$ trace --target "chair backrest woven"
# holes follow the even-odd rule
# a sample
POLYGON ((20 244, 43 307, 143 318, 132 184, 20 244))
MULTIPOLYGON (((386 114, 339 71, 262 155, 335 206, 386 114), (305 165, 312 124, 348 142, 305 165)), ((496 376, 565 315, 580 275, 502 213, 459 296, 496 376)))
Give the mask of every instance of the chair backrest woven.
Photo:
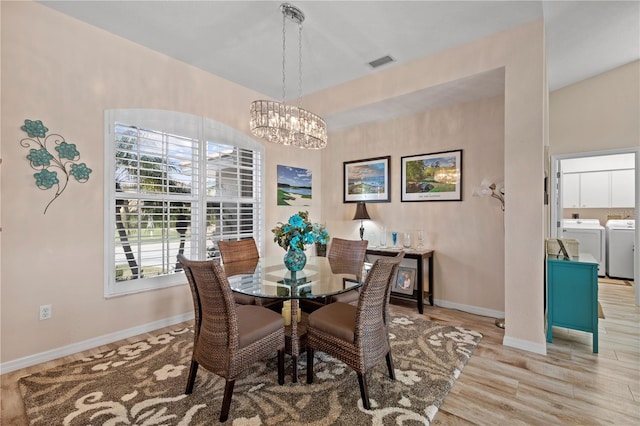
POLYGON ((200 325, 202 321, 201 316, 201 310, 200 299, 195 281, 190 267, 186 266, 188 261, 182 254, 178 254, 177 259, 181 264, 184 272, 187 278, 190 288, 192 296, 194 307, 194 342, 197 342, 198 337, 200 329, 200 325))
POLYGON ((375 361, 388 352, 388 341, 386 335, 386 328, 385 317, 387 289, 390 285, 390 280, 394 271, 398 266, 404 256, 404 252, 400 252, 396 257, 386 257, 376 260, 368 274, 360 293, 356 314, 355 343, 367 348, 366 355, 375 361))
POLYGON ((247 239, 235 241, 218 241, 218 247, 220 251, 222 262, 226 264, 229 263, 260 258, 255 240, 252 237, 247 239))
POLYGON ((188 280, 194 294, 194 306, 199 308, 199 313, 196 317, 196 331, 197 337, 195 341, 194 354, 195 359, 207 369, 217 374, 224 376, 229 369, 230 358, 238 351, 238 336, 237 315, 232 291, 227 279, 220 265, 217 260, 199 261, 188 260, 180 254, 177 259, 182 263, 188 280))
POLYGON ((354 274, 360 279, 362 272, 366 251, 368 244, 368 240, 349 240, 337 238, 332 238, 327 258, 334 273, 343 274, 354 274))
POLYGON ((397 276, 397 272, 400 264, 405 255, 404 251, 400 251, 395 258, 399 260, 394 266, 392 270, 386 290, 383 313, 384 317, 383 319, 385 325, 388 325, 388 320, 390 316, 388 309, 391 291, 393 287, 395 280, 397 276))

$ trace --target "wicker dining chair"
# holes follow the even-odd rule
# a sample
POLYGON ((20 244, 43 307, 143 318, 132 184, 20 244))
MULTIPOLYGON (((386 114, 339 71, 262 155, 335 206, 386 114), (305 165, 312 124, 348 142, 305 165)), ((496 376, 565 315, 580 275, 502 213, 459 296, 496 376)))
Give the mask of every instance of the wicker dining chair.
POLYGON ((245 370, 255 363, 277 352, 278 384, 284 384, 284 367, 285 345, 284 321, 281 315, 263 307, 252 305, 236 305, 230 286, 223 270, 217 260, 199 261, 189 260, 182 255, 178 255, 178 260, 182 265, 191 289, 195 314, 193 353, 185 393, 192 394, 199 365, 215 374, 224 378, 226 382, 219 422, 225 422, 228 417, 235 381, 245 370))
POLYGON ((348 303, 336 302, 327 305, 311 313, 308 318, 307 333, 307 384, 313 383, 314 351, 322 351, 345 363, 357 373, 363 405, 365 409, 370 410, 366 372, 385 358, 390 378, 395 381, 395 376, 388 334, 388 302, 390 294, 389 288, 393 277, 404 255, 402 251, 395 257, 379 258, 370 271, 360 292, 357 306, 348 303))
MULTIPOLYGON (((234 241, 219 241, 217 242, 221 257, 226 269, 229 264, 237 264, 237 262, 246 262, 252 260, 259 260, 259 254, 255 240, 252 236, 251 238, 234 241)), ((277 310, 281 308, 282 302, 280 299, 276 299, 256 297, 236 292, 233 292, 236 304, 247 305, 257 305, 266 307, 270 309, 277 310)))
MULTIPOLYGON (((358 281, 360 281, 364 264, 368 242, 367 240, 346 240, 338 238, 334 238, 329 249, 328 257, 333 273, 347 273, 356 274, 358 281)), ((359 289, 355 289, 331 297, 330 302, 357 303, 359 296, 359 289)))

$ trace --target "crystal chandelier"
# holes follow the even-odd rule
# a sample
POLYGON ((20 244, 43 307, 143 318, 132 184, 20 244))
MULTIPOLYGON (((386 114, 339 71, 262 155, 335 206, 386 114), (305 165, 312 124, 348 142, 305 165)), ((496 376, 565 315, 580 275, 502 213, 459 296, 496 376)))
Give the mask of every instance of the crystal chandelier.
POLYGON ((302 46, 301 42, 302 30, 302 23, 305 17, 301 10, 290 4, 285 3, 280 6, 283 17, 283 28, 282 37, 283 41, 282 74, 283 83, 282 96, 282 102, 263 100, 257 100, 251 103, 250 112, 250 128, 253 135, 273 143, 296 146, 301 148, 314 149, 321 149, 326 147, 327 141, 327 133, 325 121, 317 115, 300 107, 300 103, 302 80, 302 46), (298 91, 298 106, 288 105, 285 102, 286 91, 285 86, 285 58, 286 42, 285 29, 286 17, 298 25, 299 70, 298 91))

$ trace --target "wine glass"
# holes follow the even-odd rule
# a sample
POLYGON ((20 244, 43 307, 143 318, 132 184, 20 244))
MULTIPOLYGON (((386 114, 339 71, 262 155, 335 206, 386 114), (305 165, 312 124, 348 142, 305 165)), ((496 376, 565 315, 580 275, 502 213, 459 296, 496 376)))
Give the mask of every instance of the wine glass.
POLYGON ((394 231, 392 233, 392 239, 393 247, 397 247, 397 239, 398 233, 394 231))
POLYGON ((407 249, 411 248, 411 243, 412 245, 411 238, 411 233, 409 232, 405 232, 403 235, 403 247, 407 249))
POLYGON ((417 230, 417 241, 418 243, 417 247, 421 249, 422 248, 424 248, 424 231, 422 230, 417 230))
POLYGON ((387 246, 386 237, 387 239, 386 233, 386 229, 384 226, 381 230, 380 237, 380 247, 384 247, 383 248, 387 246))

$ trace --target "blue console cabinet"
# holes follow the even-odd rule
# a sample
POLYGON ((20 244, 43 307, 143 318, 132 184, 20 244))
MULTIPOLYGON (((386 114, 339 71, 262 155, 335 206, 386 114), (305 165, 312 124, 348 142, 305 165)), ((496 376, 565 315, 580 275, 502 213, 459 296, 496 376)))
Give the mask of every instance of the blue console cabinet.
POLYGON ((589 254, 580 254, 580 256, 567 260, 550 255, 547 258, 547 341, 552 343, 552 326, 574 329, 592 333, 593 337, 593 352, 598 353, 598 262, 589 254))

